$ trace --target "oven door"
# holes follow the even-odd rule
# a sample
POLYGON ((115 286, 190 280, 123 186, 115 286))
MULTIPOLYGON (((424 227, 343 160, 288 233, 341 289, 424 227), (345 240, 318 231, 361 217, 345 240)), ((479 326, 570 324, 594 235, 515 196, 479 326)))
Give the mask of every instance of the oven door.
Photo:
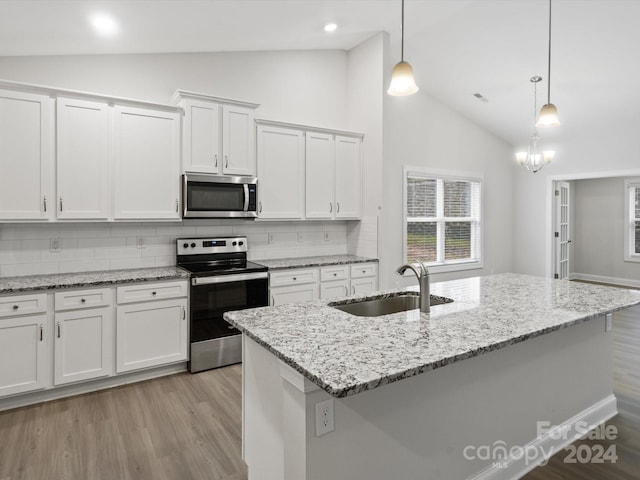
POLYGON ((268 305, 268 272, 252 273, 192 278, 192 285, 190 291, 190 358, 189 371, 195 372, 240 362, 242 353, 240 332, 223 319, 223 314, 228 311, 259 307, 268 305))
POLYGON ((257 217, 256 201, 257 195, 257 180, 253 177, 227 177, 221 176, 184 174, 183 179, 183 218, 220 218, 257 217))

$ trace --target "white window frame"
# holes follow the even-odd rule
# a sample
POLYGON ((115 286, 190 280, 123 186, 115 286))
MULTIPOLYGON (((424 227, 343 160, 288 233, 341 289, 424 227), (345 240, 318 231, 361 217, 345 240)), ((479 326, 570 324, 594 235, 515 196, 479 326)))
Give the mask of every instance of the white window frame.
POLYGON ((446 273, 484 268, 484 178, 482 174, 444 170, 430 169, 422 167, 403 166, 403 230, 402 239, 403 257, 405 264, 414 259, 407 259, 407 214, 408 176, 417 176, 441 180, 465 181, 476 182, 480 183, 480 201, 478 217, 450 217, 445 218, 443 212, 439 212, 443 207, 443 199, 438 198, 438 236, 439 250, 443 248, 444 242, 441 231, 440 222, 447 221, 462 221, 477 220, 479 225, 475 240, 471 243, 477 257, 469 260, 454 260, 438 262, 425 263, 431 273, 446 273))
POLYGON ((640 178, 634 178, 630 179, 625 179, 625 215, 624 226, 625 230, 624 235, 624 261, 629 262, 640 262, 640 254, 635 252, 635 197, 635 196, 630 193, 636 188, 640 188, 640 178))

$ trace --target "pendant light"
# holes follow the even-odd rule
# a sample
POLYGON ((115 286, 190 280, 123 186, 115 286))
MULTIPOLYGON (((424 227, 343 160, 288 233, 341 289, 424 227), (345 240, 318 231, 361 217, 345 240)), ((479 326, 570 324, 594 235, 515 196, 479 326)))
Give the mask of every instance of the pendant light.
POLYGON ((552 127, 560 125, 556 106, 550 101, 551 55, 551 20, 552 6, 551 4, 552 0, 549 0, 549 17, 548 40, 548 69, 547 102, 541 109, 536 126, 541 127, 552 127))
MULTIPOLYGON (((528 148, 526 152, 520 152, 516 153, 516 159, 518 163, 526 168, 532 173, 535 173, 539 171, 547 164, 551 162, 555 155, 555 152, 549 150, 543 151, 540 144, 540 138, 538 134, 536 126, 534 125, 534 130, 529 142, 528 148)), ((537 110, 537 83, 543 79, 539 76, 533 76, 530 80, 534 85, 534 124, 537 110)))
POLYGON ((401 61, 394 66, 392 73, 390 85, 387 91, 388 94, 392 96, 407 96, 416 93, 419 89, 416 84, 414 79, 413 70, 410 64, 404 61, 404 0, 402 0, 402 4, 401 39, 401 61))

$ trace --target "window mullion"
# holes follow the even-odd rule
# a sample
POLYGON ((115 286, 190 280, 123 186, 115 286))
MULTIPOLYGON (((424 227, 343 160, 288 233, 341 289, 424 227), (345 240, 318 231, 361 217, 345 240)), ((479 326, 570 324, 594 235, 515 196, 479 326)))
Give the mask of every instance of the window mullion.
POLYGON ((443 179, 437 179, 436 198, 437 198, 436 205, 436 212, 438 220, 437 225, 437 263, 444 263, 445 259, 445 237, 444 210, 444 183, 443 179))

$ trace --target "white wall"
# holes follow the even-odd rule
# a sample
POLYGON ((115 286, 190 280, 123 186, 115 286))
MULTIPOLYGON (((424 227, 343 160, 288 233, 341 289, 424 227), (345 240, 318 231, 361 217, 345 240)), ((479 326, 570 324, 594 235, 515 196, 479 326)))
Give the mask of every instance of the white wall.
MULTIPOLYGON (((514 166, 511 160, 512 147, 420 90, 417 94, 407 97, 384 96, 384 129, 383 208, 379 228, 380 274, 380 286, 387 289, 404 283, 415 284, 416 280, 408 276, 403 280, 395 275, 395 269, 404 263, 402 256, 403 221, 402 206, 403 165, 418 166, 444 170, 463 171, 484 175, 484 269, 432 275, 433 281, 512 271, 512 185, 514 166)), ((391 72, 393 58, 387 65, 387 71, 391 72)))
MULTIPOLYGON (((514 244, 514 272, 543 276, 552 274, 550 267, 553 252, 551 248, 551 198, 552 194, 551 179, 556 178, 567 179, 576 179, 600 176, 605 177, 632 175, 640 175, 640 144, 637 140, 637 133, 640 128, 640 121, 624 124, 594 125, 593 130, 576 132, 570 130, 571 124, 561 126, 553 135, 558 146, 555 161, 533 176, 520 167, 514 177, 514 244)), ((546 134, 541 130, 543 141, 546 134)))
POLYGON ((343 129, 347 127, 346 102, 347 53, 339 50, 325 51, 299 51, 165 54, 0 57, 0 78, 10 80, 85 91, 162 103, 168 103, 176 88, 262 104, 256 113, 258 117, 317 126, 343 129))
POLYGON ((640 283, 640 262, 624 262, 624 207, 625 197, 624 178, 605 178, 575 181, 575 220, 572 246, 574 250, 574 273, 583 278, 603 277, 604 282, 610 279, 621 279, 615 283, 629 284, 640 283))

